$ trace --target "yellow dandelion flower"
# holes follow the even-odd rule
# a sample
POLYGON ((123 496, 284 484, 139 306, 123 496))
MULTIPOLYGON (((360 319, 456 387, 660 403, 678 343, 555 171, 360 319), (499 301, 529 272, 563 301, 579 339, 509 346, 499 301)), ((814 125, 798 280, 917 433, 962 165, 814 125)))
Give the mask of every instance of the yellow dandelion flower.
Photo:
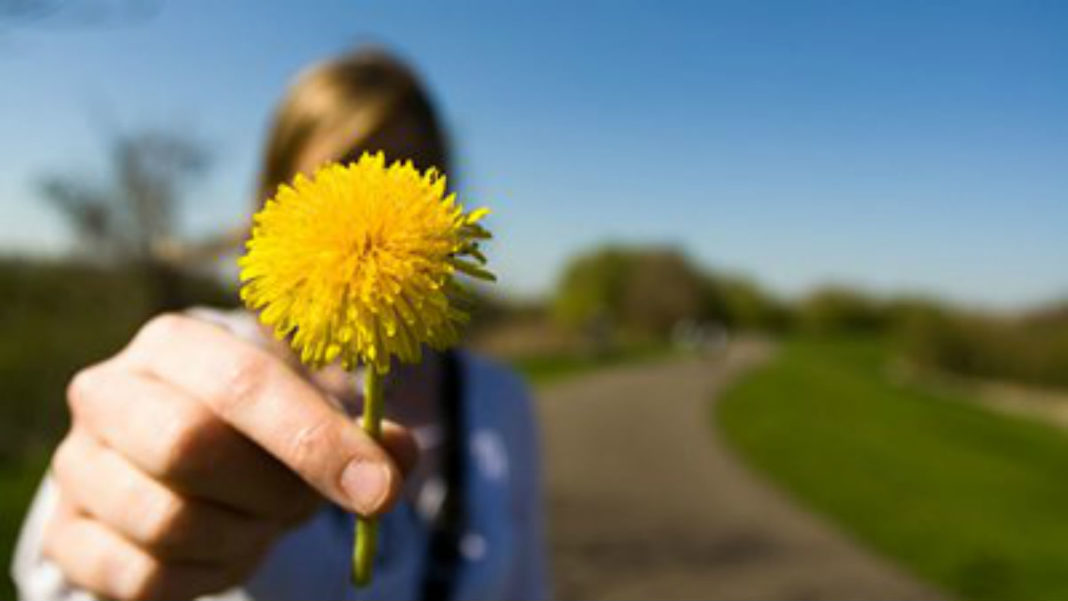
MULTIPOLYGON (((386 165, 384 155, 367 153, 350 165, 329 164, 309 178, 297 176, 291 186, 284 184, 255 216, 246 254, 239 261, 242 299, 279 338, 287 338, 302 362, 316 369, 339 359, 349 371, 361 363, 372 367, 364 379, 364 410, 361 427, 373 438, 380 439, 384 403, 382 381, 394 357, 405 362, 419 362, 423 344, 441 350, 458 342, 459 328, 469 317, 459 304, 465 293, 453 277, 458 273, 491 280, 478 244, 491 236, 478 222, 489 212, 485 208, 467 212, 446 189, 445 177, 432 169, 420 174, 409 162, 386 165)), ((362 587, 370 581, 378 524, 373 518, 358 517, 352 566, 353 581, 362 587)))
POLYGON ((252 236, 240 261, 243 301, 281 338, 287 338, 304 363, 316 369, 339 359, 347 370, 361 363, 373 366, 378 373, 386 373, 393 357, 405 362, 419 362, 422 344, 439 350, 455 344, 467 314, 456 302, 465 296, 453 277, 459 272, 482 279, 491 279, 478 243, 491 235, 478 223, 488 212, 485 208, 467 212, 446 189, 446 178, 433 169, 421 173, 408 162, 395 162, 387 167, 383 154, 366 154, 350 165, 329 164, 309 178, 298 175, 291 186, 283 185, 254 218, 252 236))

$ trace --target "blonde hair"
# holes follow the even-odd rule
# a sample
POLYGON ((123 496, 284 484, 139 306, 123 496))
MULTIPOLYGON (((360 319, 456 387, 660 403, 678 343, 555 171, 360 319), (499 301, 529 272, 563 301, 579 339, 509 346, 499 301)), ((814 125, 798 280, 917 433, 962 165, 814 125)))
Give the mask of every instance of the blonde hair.
POLYGON ((447 139, 428 93, 415 73, 400 60, 379 49, 361 49, 314 66, 300 74, 278 106, 266 144, 256 202, 260 203, 273 194, 278 185, 293 178, 299 168, 301 157, 313 144, 326 140, 333 141, 332 149, 342 151, 339 156, 324 157, 330 160, 341 160, 361 151, 384 151, 389 160, 410 159, 420 168, 434 167, 449 174, 447 139), (412 132, 414 148, 404 156, 395 156, 391 149, 375 147, 375 135, 407 118, 416 127, 412 132))

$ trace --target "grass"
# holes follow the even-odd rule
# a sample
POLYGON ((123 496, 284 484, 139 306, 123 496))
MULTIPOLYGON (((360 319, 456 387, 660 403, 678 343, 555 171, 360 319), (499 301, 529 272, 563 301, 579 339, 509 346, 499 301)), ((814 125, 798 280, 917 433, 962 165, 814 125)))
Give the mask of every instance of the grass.
POLYGON ((777 359, 737 384, 717 405, 716 415, 728 439, 750 463, 791 492, 801 503, 837 522, 852 534, 929 581, 967 600, 1004 599, 1031 600, 1068 598, 1068 513, 1068 435, 1041 423, 991 413, 964 399, 940 396, 896 385, 885 375, 886 345, 870 340, 796 340, 785 343, 777 359))

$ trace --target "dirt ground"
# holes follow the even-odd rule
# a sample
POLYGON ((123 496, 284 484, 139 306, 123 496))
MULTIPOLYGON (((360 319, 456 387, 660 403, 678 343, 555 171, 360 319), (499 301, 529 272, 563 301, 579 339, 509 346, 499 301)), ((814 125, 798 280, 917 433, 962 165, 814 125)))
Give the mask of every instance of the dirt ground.
POLYGON ((692 359, 615 368, 561 383, 540 392, 539 406, 546 455, 551 548, 555 595, 561 599, 932 599, 945 596, 856 544, 824 521, 794 505, 786 496, 740 464, 711 426, 710 401, 730 378, 768 358, 772 347, 758 341, 740 341, 719 359, 692 359))

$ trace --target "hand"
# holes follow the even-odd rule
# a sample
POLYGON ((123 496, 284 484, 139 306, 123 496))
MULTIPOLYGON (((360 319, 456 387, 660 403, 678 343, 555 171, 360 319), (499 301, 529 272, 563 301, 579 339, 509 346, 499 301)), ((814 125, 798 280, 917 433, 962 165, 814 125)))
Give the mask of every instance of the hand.
POLYGON ((149 321, 125 349, 107 361, 77 373, 67 390, 73 425, 53 458, 52 469, 61 499, 44 532, 44 552, 57 563, 72 582, 99 595, 113 599, 188 598, 222 590, 246 580, 274 539, 312 514, 324 497, 355 513, 372 516, 388 508, 398 496, 404 473, 415 461, 416 449, 409 432, 394 424, 385 424, 381 447, 369 438, 318 391, 273 355, 240 340, 218 327, 186 317, 168 314, 149 321))

